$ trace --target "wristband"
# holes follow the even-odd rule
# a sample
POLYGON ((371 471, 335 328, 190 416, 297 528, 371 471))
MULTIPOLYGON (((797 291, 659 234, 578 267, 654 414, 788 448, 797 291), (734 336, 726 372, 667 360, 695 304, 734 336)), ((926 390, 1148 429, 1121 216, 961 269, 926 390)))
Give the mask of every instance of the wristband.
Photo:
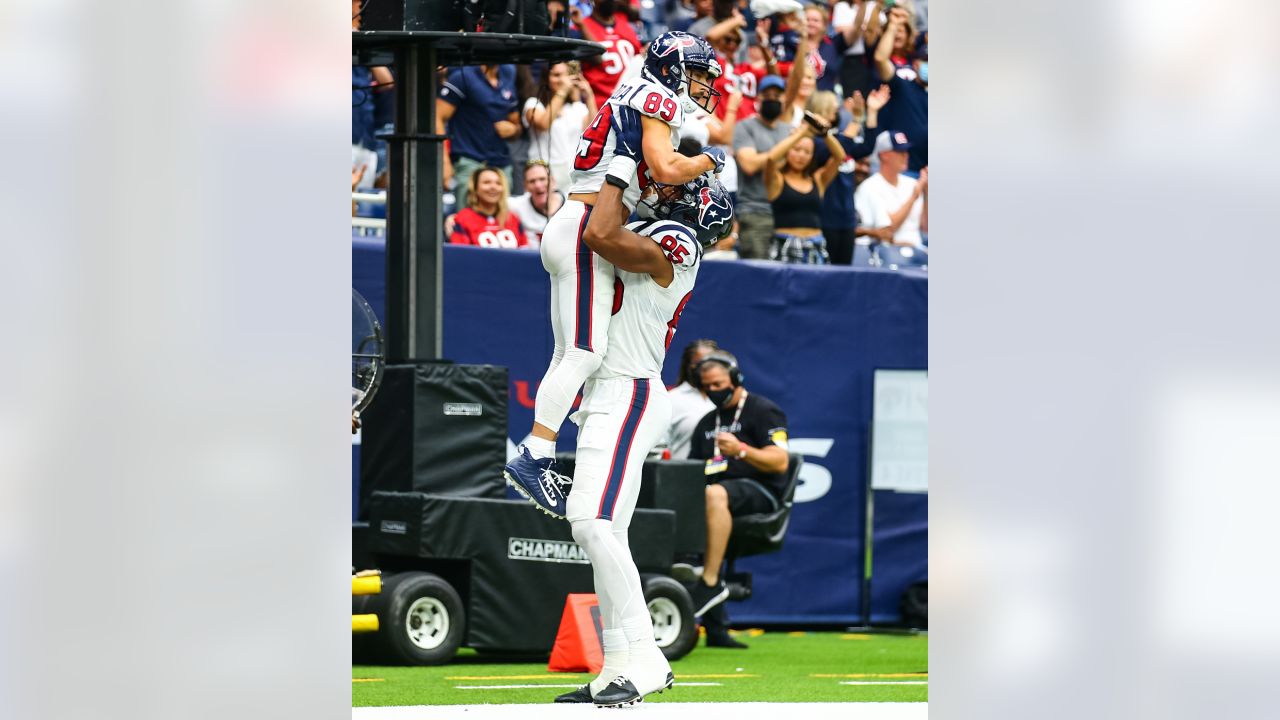
POLYGON ((745 446, 740 449, 740 451, 737 456, 737 459, 745 459, 747 452, 745 446))

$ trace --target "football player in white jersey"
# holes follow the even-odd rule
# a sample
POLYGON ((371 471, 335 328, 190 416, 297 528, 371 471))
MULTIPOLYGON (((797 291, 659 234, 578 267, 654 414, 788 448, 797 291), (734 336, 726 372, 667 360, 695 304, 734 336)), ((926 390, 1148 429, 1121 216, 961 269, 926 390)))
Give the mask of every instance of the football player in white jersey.
POLYGON ((514 459, 503 469, 506 481, 545 512, 557 518, 564 517, 564 494, 557 486, 566 480, 554 471, 555 441, 580 387, 607 357, 616 282, 613 265, 592 251, 581 237, 590 219, 604 220, 615 229, 621 226, 652 182, 678 186, 709 171, 718 173, 724 166, 724 151, 710 147, 691 158, 675 152, 679 126, 690 107, 713 110, 717 93, 711 84, 721 71, 713 49, 705 40, 683 32, 667 32, 655 39, 648 49, 640 76, 620 84, 580 139, 567 201, 546 226, 540 249, 544 267, 551 277, 551 309, 554 343, 553 357, 537 391, 533 426, 514 459), (599 197, 607 183, 623 190, 602 202, 599 197))
MULTIPOLYGON (((600 675, 585 687, 557 698, 557 702, 593 702, 600 706, 627 705, 672 686, 674 678, 669 664, 656 644, 651 619, 626 536, 639 493, 643 462, 669 426, 670 404, 661 377, 663 363, 681 315, 692 294, 704 248, 727 236, 733 227, 730 197, 717 180, 699 177, 657 204, 654 218, 621 226, 598 222, 588 225, 584 234, 587 245, 616 267, 615 313, 608 328, 609 348, 604 360, 587 381, 581 408, 570 418, 580 426, 574 476, 566 510, 574 539, 590 557, 603 626, 604 664, 600 675)), ((601 190, 601 196, 618 195, 622 189, 612 185, 601 190)))

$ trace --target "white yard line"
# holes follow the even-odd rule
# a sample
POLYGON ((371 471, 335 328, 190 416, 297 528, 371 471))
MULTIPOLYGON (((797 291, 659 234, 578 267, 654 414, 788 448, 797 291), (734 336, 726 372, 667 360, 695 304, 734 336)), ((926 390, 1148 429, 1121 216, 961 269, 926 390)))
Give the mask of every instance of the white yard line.
POLYGON ((840 685, 925 685, 929 684, 928 680, 900 680, 896 683, 892 680, 869 680, 869 682, 863 682, 863 680, 841 680, 840 685))
MULTIPOLYGON (((577 684, 522 684, 500 685, 457 685, 454 689, 465 690, 481 690, 514 689, 555 688, 576 688, 581 687, 582 683, 577 684)), ((708 682, 678 682, 674 684, 678 687, 721 687, 722 683, 708 682)))
POLYGON ((463 685, 455 686, 455 689, 464 690, 486 690, 509 689, 557 688, 579 688, 583 684, 510 684, 508 685, 463 685))
MULTIPOLYGON (((847 720, 852 717, 862 720, 928 720, 928 703, 665 703, 642 703, 621 711, 666 720, 704 720, 709 713, 724 717, 754 718, 774 714, 803 713, 806 720, 847 720)), ((592 704, 557 704, 549 703, 517 705, 473 705, 352 708, 352 720, 509 720, 516 717, 522 720, 558 720, 572 714, 582 714, 586 717, 601 718, 592 704)))

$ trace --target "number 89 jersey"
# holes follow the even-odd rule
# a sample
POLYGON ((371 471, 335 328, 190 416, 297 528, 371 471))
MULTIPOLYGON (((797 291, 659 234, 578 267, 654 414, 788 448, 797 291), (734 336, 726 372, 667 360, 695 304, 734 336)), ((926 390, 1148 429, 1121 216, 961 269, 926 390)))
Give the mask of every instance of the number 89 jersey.
POLYGON ((614 301, 608 332, 608 351, 593 378, 627 377, 632 378, 660 378, 667 350, 671 344, 681 315, 692 294, 702 255, 702 249, 693 232, 682 224, 668 220, 644 220, 627 224, 627 229, 650 238, 660 246, 674 270, 672 283, 664 289, 648 273, 635 273, 615 268, 614 301))
POLYGON ((610 98, 599 110, 579 142, 571 176, 569 193, 594 193, 599 191, 606 180, 623 189, 623 201, 628 210, 634 210, 649 181, 642 148, 642 115, 657 118, 670 125, 672 148, 678 147, 678 129, 683 121, 683 109, 677 96, 666 88, 642 77, 635 77, 620 84, 610 98))

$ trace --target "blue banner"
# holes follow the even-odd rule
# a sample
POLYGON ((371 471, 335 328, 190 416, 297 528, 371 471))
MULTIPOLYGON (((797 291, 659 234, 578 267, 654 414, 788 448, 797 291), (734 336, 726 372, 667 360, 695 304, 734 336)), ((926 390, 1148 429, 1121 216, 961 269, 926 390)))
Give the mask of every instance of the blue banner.
MULTIPOLYGON (((928 280, 921 274, 862 268, 789 266, 761 261, 705 262, 670 349, 664 381, 673 384, 682 348, 691 340, 710 337, 738 357, 747 388, 776 402, 788 416, 792 450, 807 456, 790 527, 781 552, 741 559, 737 569, 753 572, 754 596, 728 607, 734 623, 861 623, 869 620, 862 613, 866 487, 874 369, 879 368, 927 369, 928 280)), ((457 362, 505 365, 510 369, 510 438, 516 443, 530 430, 535 392, 552 353, 548 280, 536 251, 444 247, 444 357, 457 362)), ((882 622, 897 620, 900 593, 910 582, 927 577, 927 502, 888 502, 876 521, 876 538, 887 538, 888 548, 876 546, 871 617, 882 622)), ((380 242, 353 240, 353 284, 383 318, 384 256, 380 242)), ((558 448, 571 452, 576 441, 576 427, 567 422, 558 448)))

